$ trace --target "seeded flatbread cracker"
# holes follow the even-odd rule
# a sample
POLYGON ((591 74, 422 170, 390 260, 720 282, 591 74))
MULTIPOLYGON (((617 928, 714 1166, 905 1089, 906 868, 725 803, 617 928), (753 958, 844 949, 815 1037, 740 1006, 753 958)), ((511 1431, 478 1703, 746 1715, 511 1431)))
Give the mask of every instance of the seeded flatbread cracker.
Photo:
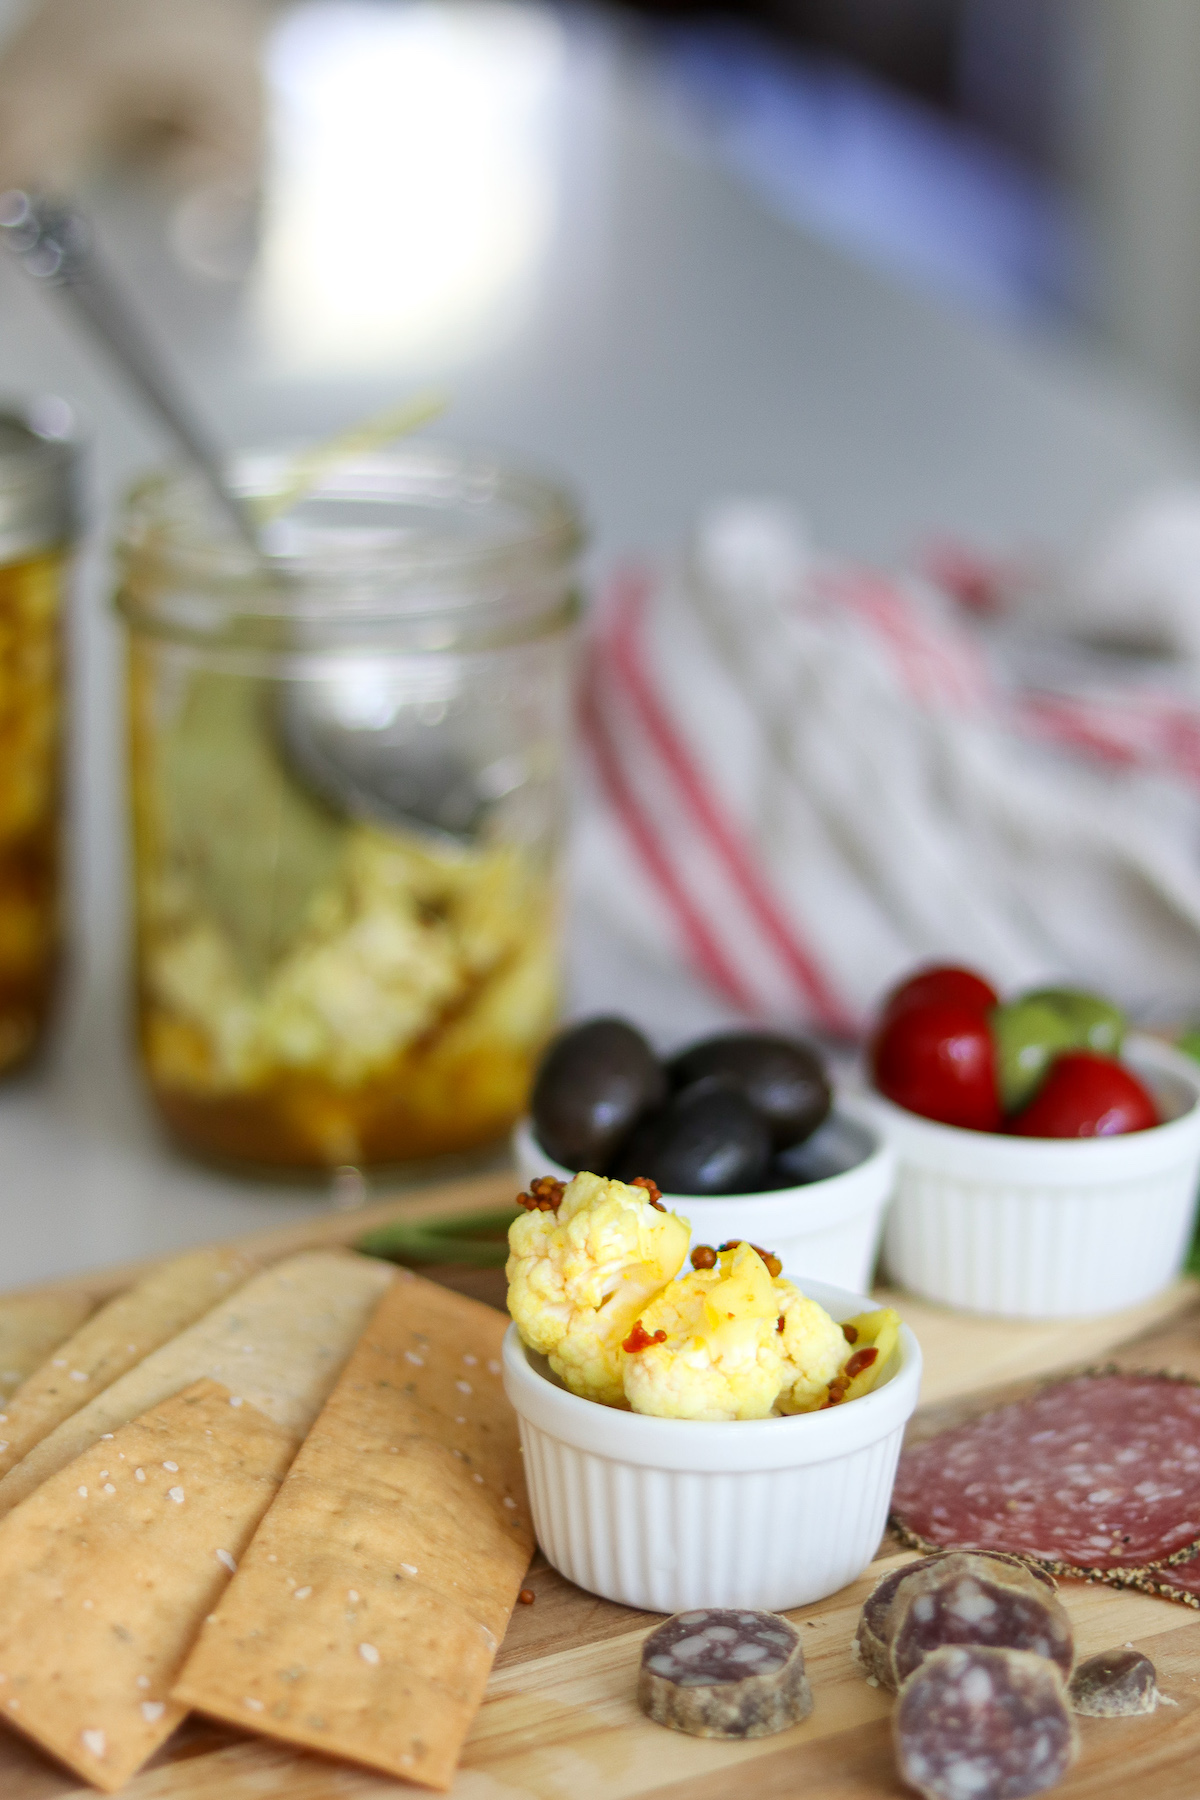
POLYGON ((87 1451, 0 1522, 0 1715, 90 1782, 110 1791, 120 1787, 172 1732, 187 1710, 169 1698, 171 1684, 205 1616, 217 1601, 295 1453, 298 1438, 250 1405, 232 1409, 227 1388, 201 1380, 87 1451))
POLYGON ((201 1317, 249 1276, 254 1265, 234 1250, 206 1248, 174 1258, 101 1307, 44 1361, 8 1401, 0 1431, 0 1477, 16 1465, 37 1443, 147 1355, 201 1317))
POLYGON ((185 1331, 157 1349, 54 1430, 0 1481, 0 1516, 107 1433, 115 1430, 200 1378, 221 1381, 239 1401, 243 1398, 301 1437, 316 1416, 395 1270, 382 1263, 344 1251, 314 1251, 295 1256, 260 1273, 185 1331))
POLYGON ((505 1319, 492 1309, 411 1276, 387 1294, 306 1441, 213 1618, 206 1623, 172 1693, 177 1700, 259 1733, 349 1759, 434 1788, 448 1787, 534 1548, 514 1417, 503 1392, 499 1366, 505 1319))
POLYGON ((50 1295, 15 1295, 0 1301, 0 1411, 8 1399, 57 1347, 77 1329, 95 1308, 95 1302, 90 1295, 81 1291, 59 1291, 50 1295))

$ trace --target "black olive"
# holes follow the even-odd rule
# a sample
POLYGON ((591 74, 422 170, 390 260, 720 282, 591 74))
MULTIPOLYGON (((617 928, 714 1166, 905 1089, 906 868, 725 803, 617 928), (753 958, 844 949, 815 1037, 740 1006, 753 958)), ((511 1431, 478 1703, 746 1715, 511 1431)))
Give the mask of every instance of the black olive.
POLYGON ((865 1129, 843 1115, 833 1114, 806 1141, 779 1154, 773 1159, 771 1172, 775 1186, 799 1185, 835 1177, 859 1165, 872 1153, 874 1142, 865 1129))
POLYGON ((737 1083, 770 1128, 774 1148, 779 1151, 804 1140, 822 1123, 831 1108, 832 1090, 819 1054, 805 1042, 769 1033, 741 1032, 713 1036, 677 1054, 668 1066, 674 1086, 682 1090, 703 1077, 720 1074, 737 1083))
POLYGON ((777 1161, 772 1161, 761 1183, 761 1191, 766 1192, 787 1189, 806 1184, 812 1177, 805 1176, 799 1177, 777 1161))
POLYGON ((770 1161, 771 1143, 769 1129, 738 1085, 722 1075, 704 1079, 674 1095, 665 1107, 638 1126, 619 1155, 614 1173, 627 1182, 642 1174, 654 1180, 663 1193, 686 1195, 733 1194, 757 1191, 770 1161))
POLYGON ((617 1150, 639 1118, 664 1102, 668 1089, 665 1073, 647 1042, 635 1028, 617 1017, 600 1017, 566 1030, 551 1044, 541 1063, 530 1104, 536 1134, 544 1150, 557 1162, 570 1169, 606 1174, 617 1150))

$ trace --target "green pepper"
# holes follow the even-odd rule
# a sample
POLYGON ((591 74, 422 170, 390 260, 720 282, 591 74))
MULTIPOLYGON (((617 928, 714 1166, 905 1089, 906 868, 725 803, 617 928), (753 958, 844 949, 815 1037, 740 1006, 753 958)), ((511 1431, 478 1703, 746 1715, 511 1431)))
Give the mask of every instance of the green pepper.
POLYGON ((1033 1097, 1055 1056, 1063 1051, 1080 1047, 1075 1028, 1059 1011, 1040 1000, 1028 997, 999 1006, 989 1014, 989 1024, 996 1050, 997 1073, 1003 1109, 1007 1114, 1020 1109, 1033 1097))
POLYGON ((1023 998, 1050 1007, 1071 1024, 1075 1032, 1075 1047, 1110 1057, 1119 1056, 1128 1022, 1121 1010, 1105 999, 1085 991, 1066 988, 1048 988, 1033 992, 1023 998))

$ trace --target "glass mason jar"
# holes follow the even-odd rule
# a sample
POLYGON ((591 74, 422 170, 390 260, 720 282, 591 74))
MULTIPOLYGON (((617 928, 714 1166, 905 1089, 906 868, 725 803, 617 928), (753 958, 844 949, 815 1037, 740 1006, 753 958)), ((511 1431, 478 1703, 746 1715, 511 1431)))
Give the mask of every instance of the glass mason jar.
POLYGON ((63 682, 63 613, 75 519, 74 489, 75 449, 69 442, 40 436, 17 414, 0 413, 0 1074, 22 1064, 40 1043, 53 1001, 61 944, 60 866, 62 811, 63 682))
MULTIPOLYGON (((388 1164, 469 1150, 496 1140, 525 1106, 535 1064, 556 1017, 559 997, 559 896, 580 524, 563 493, 483 458, 423 445, 341 464, 262 529, 262 558, 232 536, 193 477, 168 473, 147 478, 130 496, 119 544, 119 607, 129 625, 129 701, 136 878, 138 1023, 142 1058, 155 1100, 176 1139, 197 1153, 263 1168, 388 1164)), ((235 470, 238 488, 263 515, 286 501, 292 465, 284 455, 248 455, 235 470)))

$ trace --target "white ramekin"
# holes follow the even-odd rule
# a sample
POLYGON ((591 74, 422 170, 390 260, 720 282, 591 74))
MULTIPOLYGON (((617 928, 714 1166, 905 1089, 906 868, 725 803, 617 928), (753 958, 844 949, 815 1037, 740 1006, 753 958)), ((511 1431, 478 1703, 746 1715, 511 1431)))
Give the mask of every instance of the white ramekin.
POLYGON ((884 1238, 884 1265, 892 1280, 920 1295, 958 1308, 1005 1317, 1048 1318, 1101 1314, 1131 1306, 1161 1290, 1178 1273, 1190 1239, 1200 1171, 1200 1065, 1152 1038, 1131 1036, 1122 1057, 1155 1094, 1166 1123, 1150 1130, 1111 1138, 1072 1140, 1031 1139, 968 1131, 928 1121, 872 1094, 867 1107, 898 1151, 899 1173, 884 1238))
MULTIPOLYGON (((883 1534, 904 1427, 917 1402, 922 1358, 915 1336, 904 1326, 891 1376, 874 1392, 837 1408, 785 1418, 726 1423, 659 1419, 610 1408, 568 1393, 510 1325, 503 1352, 505 1391, 517 1411, 536 1536, 549 1562, 578 1586, 618 1603, 669 1613, 701 1606, 742 1606, 780 1611, 825 1597, 855 1579, 874 1557, 883 1534)), ((839 1320, 870 1308, 870 1300, 821 1284, 804 1285, 839 1320)))
MULTIPOLYGON (((870 1287, 879 1245, 884 1211, 896 1177, 896 1158, 868 1107, 856 1098, 839 1097, 834 1116, 861 1141, 862 1159, 842 1173, 802 1185, 765 1192, 709 1198, 663 1194, 664 1203, 690 1220, 693 1243, 718 1244, 736 1237, 773 1251, 799 1282, 824 1281, 857 1293, 870 1287)), ((572 1172, 554 1162, 539 1144, 528 1117, 513 1129, 513 1151, 521 1184, 545 1174, 569 1181, 572 1172)))

